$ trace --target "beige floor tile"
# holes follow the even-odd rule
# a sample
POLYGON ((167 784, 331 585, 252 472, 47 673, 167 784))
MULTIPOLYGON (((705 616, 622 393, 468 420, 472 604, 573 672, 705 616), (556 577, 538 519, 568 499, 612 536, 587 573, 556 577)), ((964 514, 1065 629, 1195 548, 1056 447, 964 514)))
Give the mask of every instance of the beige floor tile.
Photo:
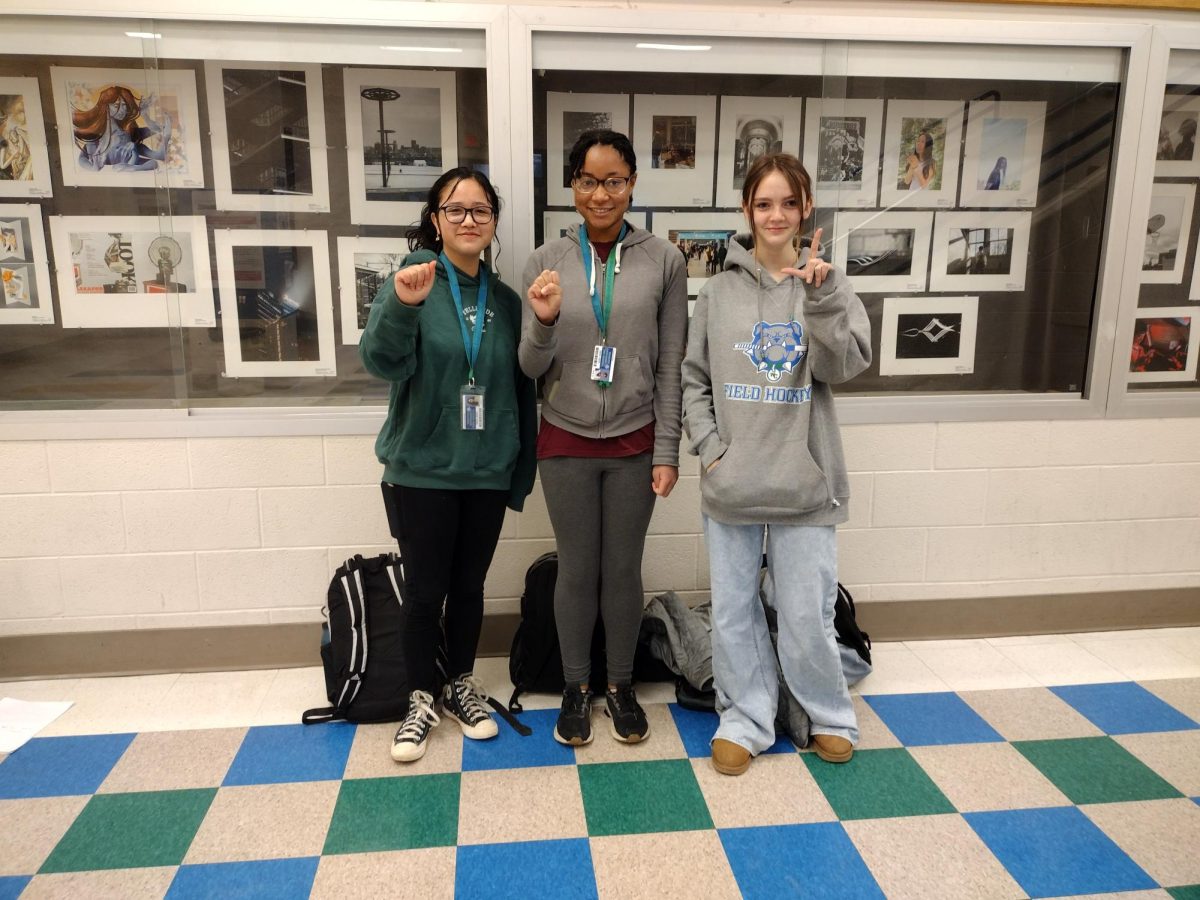
POLYGON ((1059 634, 1036 634, 1034 635, 1013 635, 987 638, 986 642, 996 647, 1011 646, 1045 645, 1059 643, 1072 643, 1070 636, 1059 634))
POLYGON ((1071 895, 1070 900, 1171 900, 1171 896, 1167 891, 1160 889, 1124 892, 1082 895, 1071 895))
POLYGON ((51 679, 45 680, 0 682, 0 698, 6 697, 30 701, 54 701, 75 700, 80 679, 51 679))
POLYGON ((169 790, 216 787, 220 786, 246 734, 246 728, 167 732, 146 732, 138 734, 99 788, 96 793, 169 790))
POLYGON ((935 673, 914 653, 902 644, 878 645, 872 648, 873 672, 851 688, 851 693, 866 695, 945 691, 950 689, 939 675, 935 673))
POLYGON ((40 732, 39 736, 127 733, 143 731, 154 727, 171 708, 164 699, 181 676, 176 674, 80 679, 73 695, 74 706, 40 732))
POLYGON ((21 895, 22 900, 129 900, 133 898, 156 898, 165 896, 177 870, 172 866, 47 874, 35 876, 21 895))
POLYGON ((186 864, 320 855, 322 850, 341 784, 337 780, 297 783, 225 787, 218 791, 185 857, 186 864))
POLYGON ((626 744, 613 739, 611 732, 611 721, 604 712, 604 700, 593 703, 592 725, 594 736, 593 743, 576 749, 576 759, 578 763, 625 762, 648 760, 686 758, 687 754, 668 706, 664 704, 643 704, 651 732, 646 740, 633 744, 626 744))
POLYGON ((599 899, 608 900, 654 898, 658 900, 696 900, 699 896, 709 900, 735 899, 742 897, 716 831, 700 831, 602 837, 592 838, 590 843, 599 899))
POLYGON ((859 730, 859 743, 855 746, 859 750, 893 748, 902 746, 901 742, 894 735, 879 716, 861 696, 852 696, 852 701, 857 718, 859 730))
POLYGON ((1026 689, 959 692, 959 696, 1002 736, 1009 741, 1099 736, 1103 733, 1073 708, 1046 688, 1028 688, 1026 689))
POLYGON ((461 777, 458 842, 464 845, 584 837, 588 834, 578 774, 574 766, 549 766, 487 771, 464 772, 461 777))
POLYGON ((984 640, 959 642, 913 642, 908 645, 914 654, 953 690, 979 690, 1018 688, 1037 686, 1038 682, 998 649, 984 640))
POLYGON ((1161 680, 1147 681, 1143 686, 1172 706, 1195 721, 1200 722, 1200 678, 1161 680))
POLYGON ((908 750, 959 812, 1034 808, 1070 805, 1070 800, 1017 751, 1007 743, 913 747, 908 750))
POLYGON ((1113 738, 1178 790, 1190 797, 1200 796, 1200 731, 1185 731, 1117 736, 1113 738))
POLYGON ((691 759, 692 766, 716 828, 726 828, 835 821, 837 817, 798 754, 782 753, 761 755, 753 760, 747 772, 740 776, 727 776, 714 771, 709 758, 691 759))
POLYGON ((0 876, 25 875, 38 870, 88 801, 88 796, 0 800, 0 847, 0 876))
POLYGON ((317 667, 281 669, 277 672, 253 717, 252 725, 298 724, 303 712, 311 708, 327 706, 323 668, 317 667))
POLYGON ((181 675, 165 696, 163 710, 151 726, 141 730, 176 730, 206 728, 226 728, 253 725, 259 708, 277 674, 277 670, 187 673, 181 675))
POLYGON ((344 775, 344 779, 436 774, 461 771, 463 736, 457 723, 445 720, 430 733, 426 754, 419 760, 409 763, 398 763, 391 759, 390 751, 399 723, 386 723, 358 725, 344 775))
POLYGON ((1159 884, 1168 886, 1200 884, 1200 810, 1200 806, 1186 798, 1164 800, 1085 805, 1079 808, 1145 871, 1159 884))
POLYGON ((1018 645, 1002 646, 997 649, 1035 679, 1039 684, 1050 686, 1128 681, 1129 679, 1118 670, 1089 652, 1077 644, 1054 643, 1045 645, 1018 645))
POLYGON ((374 900, 385 897, 391 900, 453 900, 455 884, 456 849, 452 847, 386 852, 374 852, 327 856, 321 857, 310 896, 314 900, 374 900))
POLYGON ((1090 653, 1117 669, 1127 678, 1144 680, 1200 677, 1200 655, 1191 658, 1175 649, 1166 637, 1139 637, 1098 641, 1081 638, 1076 642, 1090 653))
POLYGON ((1025 896, 1022 890, 964 820, 957 814, 906 818, 862 820, 845 822, 844 827, 885 894, 891 900, 938 897, 973 898, 1012 898, 1025 896))

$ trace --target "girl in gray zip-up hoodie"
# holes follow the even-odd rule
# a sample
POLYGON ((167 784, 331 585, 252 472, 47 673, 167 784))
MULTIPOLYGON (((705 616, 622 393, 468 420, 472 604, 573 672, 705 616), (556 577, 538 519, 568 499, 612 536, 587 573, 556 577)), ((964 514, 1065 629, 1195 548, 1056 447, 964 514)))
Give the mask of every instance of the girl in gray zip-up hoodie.
POLYGON ((713 764, 721 773, 740 774, 757 754, 773 745, 778 693, 773 650, 758 595, 758 568, 765 538, 779 619, 778 660, 788 687, 811 717, 814 749, 824 760, 848 761, 858 731, 834 636, 833 617, 837 588, 835 525, 848 519, 849 489, 830 384, 846 381, 867 368, 871 359, 869 320, 845 275, 819 258, 819 229, 809 252, 797 259, 796 242, 802 222, 811 215, 811 181, 795 156, 776 154, 756 160, 745 180, 742 204, 753 233, 732 239, 723 271, 709 280, 699 294, 683 367, 684 421, 693 452, 700 456, 702 506, 712 585, 714 673, 722 721, 713 742, 713 764))

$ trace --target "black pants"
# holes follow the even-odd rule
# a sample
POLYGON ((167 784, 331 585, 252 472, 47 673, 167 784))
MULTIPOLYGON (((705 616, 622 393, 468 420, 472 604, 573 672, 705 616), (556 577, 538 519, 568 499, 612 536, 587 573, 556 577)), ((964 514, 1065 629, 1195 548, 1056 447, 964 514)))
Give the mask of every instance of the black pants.
POLYGON ((410 689, 433 693, 436 685, 436 651, 444 604, 449 676, 455 677, 472 671, 482 623, 484 582, 502 529, 508 492, 491 490, 446 490, 405 487, 384 482, 382 488, 391 532, 399 544, 405 573, 406 609, 404 649, 410 689))

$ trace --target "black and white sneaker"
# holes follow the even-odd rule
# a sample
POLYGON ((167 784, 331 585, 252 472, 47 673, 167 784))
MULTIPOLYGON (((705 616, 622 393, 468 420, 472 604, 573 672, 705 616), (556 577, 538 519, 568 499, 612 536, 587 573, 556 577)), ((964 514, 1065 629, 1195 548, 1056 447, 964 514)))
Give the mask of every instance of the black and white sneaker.
POLYGON ((408 712, 395 736, 391 751, 392 759, 398 762, 411 762, 420 759, 426 751, 428 737, 432 729, 440 720, 433 708, 433 696, 425 691, 414 691, 410 696, 408 712))
POLYGON ((611 733, 616 740, 627 743, 637 743, 648 737, 649 727, 645 713, 638 701, 631 685, 621 685, 606 692, 606 705, 605 712, 610 720, 611 733))
POLYGON ((564 691, 562 704, 554 733, 555 740, 564 745, 581 746, 592 742, 592 734, 590 718, 591 712, 591 692, 576 685, 568 685, 564 691))
POLYGON ((480 681, 470 672, 455 678, 445 686, 442 697, 442 712, 459 723, 463 733, 468 739, 481 740, 495 737, 498 733, 497 724, 492 718, 485 704, 487 695, 480 681))

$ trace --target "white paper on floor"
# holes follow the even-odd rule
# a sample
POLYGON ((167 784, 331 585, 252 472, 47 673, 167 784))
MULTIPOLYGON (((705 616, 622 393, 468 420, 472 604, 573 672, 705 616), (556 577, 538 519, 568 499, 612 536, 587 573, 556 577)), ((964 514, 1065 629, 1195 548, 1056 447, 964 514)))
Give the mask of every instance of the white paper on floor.
POLYGON ((63 714, 73 705, 73 701, 24 701, 6 697, 0 700, 0 752, 11 753, 19 748, 42 729, 63 714))

